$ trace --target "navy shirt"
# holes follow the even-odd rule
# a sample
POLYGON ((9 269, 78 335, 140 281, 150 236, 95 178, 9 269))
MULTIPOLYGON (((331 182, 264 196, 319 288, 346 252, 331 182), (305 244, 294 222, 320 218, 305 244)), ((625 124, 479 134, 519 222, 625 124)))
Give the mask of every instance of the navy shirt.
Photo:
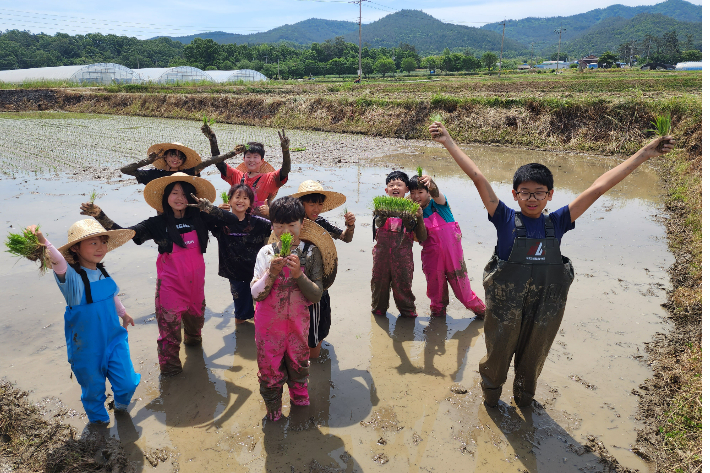
MULTIPOLYGON (((499 203, 493 215, 488 216, 489 221, 493 223, 496 228, 498 237, 497 246, 497 254, 500 259, 507 261, 512 249, 515 236, 515 210, 508 207, 499 199, 499 203)), ((568 205, 548 214, 553 224, 556 238, 561 242, 561 238, 566 232, 575 228, 575 223, 571 221, 568 205)), ((521 220, 526 228, 526 237, 536 239, 545 239, 545 231, 544 216, 540 215, 537 219, 533 219, 521 214, 521 220)))
POLYGON ((199 178, 199 174, 195 174, 195 168, 184 169, 179 171, 171 171, 160 169, 136 170, 135 173, 135 177, 138 183, 146 185, 153 180, 163 177, 169 176, 177 172, 181 172, 191 176, 197 175, 199 178))

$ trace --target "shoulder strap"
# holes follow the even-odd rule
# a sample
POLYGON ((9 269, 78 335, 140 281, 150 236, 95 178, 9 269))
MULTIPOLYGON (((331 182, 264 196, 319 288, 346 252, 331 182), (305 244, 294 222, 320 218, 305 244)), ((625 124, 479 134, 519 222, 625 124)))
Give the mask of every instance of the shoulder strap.
POLYGON ((76 266, 78 267, 74 268, 81 278, 85 288, 85 295, 87 303, 88 305, 94 302, 92 297, 90 283, 88 279, 88 276, 85 270, 79 265, 76 266))
POLYGON ((245 183, 246 174, 247 173, 243 174, 241 179, 240 184, 241 185, 245 183))
POLYGON ((544 214, 545 228, 545 234, 546 238, 552 238, 556 236, 554 226, 549 215, 550 214, 544 214))
POLYGON ((256 189, 257 186, 260 180, 263 176, 264 175, 260 175, 255 181, 252 185, 252 188, 256 189))
POLYGON ((305 257, 308 253, 310 247, 313 246, 313 243, 309 241, 303 240, 304 244, 304 248, 303 253, 305 257))
POLYGON ((515 230, 516 238, 526 238, 527 234, 525 225, 523 223, 521 217, 522 213, 516 210, 515 215, 515 230))
POLYGON ((97 269, 99 269, 104 277, 104 278, 108 278, 110 277, 104 267, 103 263, 97 263, 97 269))

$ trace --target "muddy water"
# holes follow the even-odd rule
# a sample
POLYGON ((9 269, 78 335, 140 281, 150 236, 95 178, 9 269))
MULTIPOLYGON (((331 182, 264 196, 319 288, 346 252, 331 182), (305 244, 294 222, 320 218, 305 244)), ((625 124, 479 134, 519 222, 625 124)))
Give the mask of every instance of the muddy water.
MULTIPOLYGON (((512 402, 511 381, 505 384, 500 410, 482 407, 477 368, 485 349, 481 322, 475 321, 457 300, 451 303, 446 319, 429 318, 423 273, 415 271, 413 287, 420 317, 414 320, 398 318, 393 302, 388 317, 375 318, 369 313, 372 234, 369 201, 384 190, 384 176, 392 167, 412 171, 419 164, 432 175, 447 196, 463 233, 463 245, 473 289, 482 296, 481 272, 495 245, 495 234, 472 184, 438 148, 415 142, 399 152, 333 167, 319 170, 296 155, 291 179, 279 195, 293 192, 302 179, 316 179, 348 196, 347 208, 359 217, 353 243, 338 243, 340 269, 332 289, 333 325, 320 359, 311 364, 311 407, 292 409, 284 395, 284 420, 264 424, 265 409, 258 390, 253 324, 247 323, 235 331, 228 282, 217 276, 217 254, 214 240, 207 251, 207 308, 203 348, 183 348, 184 373, 174 378, 159 380, 155 344, 157 333, 153 303, 156 245, 127 245, 106 257, 107 266, 122 290, 124 303, 137 325, 129 329, 132 359, 143 378, 131 407, 131 418, 120 417, 108 426, 109 435, 118 436, 138 469, 194 471, 426 471, 602 471, 598 456, 583 449, 589 435, 595 435, 624 466, 649 472, 650 468, 629 450, 635 439, 637 398, 630 392, 652 373, 643 360, 644 342, 665 328, 662 307, 670 258, 660 220, 659 182, 647 166, 597 202, 563 239, 563 253, 572 259, 576 272, 562 326, 543 370, 534 407, 520 410, 512 402)), ((67 420, 82 430, 85 425, 78 384, 70 377, 62 326, 63 301, 50 275, 40 278, 29 262, 16 262, 5 253, 0 256, 0 293, 4 309, 0 317, 0 342, 4 349, 0 374, 33 391, 34 400, 48 397, 77 412, 67 420)), ((39 175, 40 179, 0 179, 0 215, 6 227, 40 222, 54 244, 64 244, 67 226, 79 218, 77 207, 94 188, 103 196, 96 202, 120 224, 132 224, 154 214, 142 199, 142 188, 124 179, 82 182, 39 175)), ((516 166, 529 161, 543 162, 554 170, 556 189, 551 208, 566 204, 618 160, 484 147, 467 147, 502 199, 511 206, 510 179, 516 166)), ((215 173, 206 176, 221 190, 227 188, 215 173)), ((338 210, 326 214, 335 224, 342 220, 338 210)), ((419 248, 415 248, 415 268, 420 268, 419 248)))

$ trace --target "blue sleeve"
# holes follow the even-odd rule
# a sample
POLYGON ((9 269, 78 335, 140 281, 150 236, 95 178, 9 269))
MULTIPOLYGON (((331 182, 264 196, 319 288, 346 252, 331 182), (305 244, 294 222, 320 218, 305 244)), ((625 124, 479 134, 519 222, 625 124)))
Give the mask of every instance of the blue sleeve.
POLYGON ((571 217, 568 205, 567 205, 549 214, 555 228, 555 234, 559 241, 565 233, 575 228, 575 222, 571 222, 571 217))
POLYGON ((56 274, 54 274, 57 284, 65 299, 67 306, 75 306, 80 304, 84 293, 84 284, 77 272, 69 265, 65 274, 65 283, 61 282, 56 274))
POLYGON ((488 216, 489 221, 493 223, 497 231, 497 242, 496 246, 498 257, 506 261, 512 249, 515 236, 515 211, 506 206, 501 199, 493 215, 488 216))

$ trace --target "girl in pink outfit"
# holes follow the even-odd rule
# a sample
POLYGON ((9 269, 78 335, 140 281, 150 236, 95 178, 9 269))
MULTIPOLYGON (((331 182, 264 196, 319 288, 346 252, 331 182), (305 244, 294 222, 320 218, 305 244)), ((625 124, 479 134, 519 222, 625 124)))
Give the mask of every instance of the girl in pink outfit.
MULTIPOLYGON (((147 203, 161 213, 128 228, 135 231, 134 242, 139 245, 151 239, 158 244, 157 273, 155 300, 156 314, 159 329, 158 356, 162 376, 173 376, 183 371, 179 355, 183 325, 185 334, 184 344, 194 346, 202 344, 201 330, 204 324, 205 300, 204 292, 205 276, 205 265, 203 256, 208 242, 208 230, 239 222, 237 216, 210 204, 216 198, 216 192, 210 181, 181 173, 176 173, 170 176, 156 179, 146 185, 144 196, 147 203)), ((107 217, 99 207, 92 203, 84 203, 82 207, 82 214, 94 216, 104 228, 111 230, 123 228, 107 217)))
POLYGON ((430 299, 431 316, 445 316, 447 306, 449 302, 448 285, 450 285, 456 298, 463 303, 466 308, 474 312, 477 318, 483 318, 485 311, 485 304, 471 289, 464 258, 461 242, 462 235, 458 223, 455 221, 447 200, 430 177, 425 175, 421 177, 413 176, 409 183, 411 198, 423 208, 423 215, 428 237, 422 244, 423 248, 421 255, 423 271, 427 281, 427 295, 430 299))
POLYGON ((254 321, 260 386, 260 392, 266 404, 268 420, 278 420, 281 416, 281 401, 284 383, 288 384, 291 401, 298 406, 310 405, 307 387, 310 350, 308 344, 310 317, 308 306, 319 301, 322 295, 323 262, 320 251, 314 242, 300 240, 304 223, 305 209, 299 200, 289 196, 278 199, 269 207, 273 230, 276 237, 288 232, 293 236, 290 255, 283 257, 278 256, 281 248, 281 242, 265 245, 258 253, 252 283, 252 297, 257 301, 254 321))

